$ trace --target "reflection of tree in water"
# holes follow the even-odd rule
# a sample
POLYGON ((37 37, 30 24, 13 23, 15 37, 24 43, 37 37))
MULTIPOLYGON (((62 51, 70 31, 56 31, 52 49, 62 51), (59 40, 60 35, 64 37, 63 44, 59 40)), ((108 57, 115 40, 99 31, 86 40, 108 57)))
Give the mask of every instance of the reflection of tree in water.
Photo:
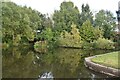
POLYGON ((78 77, 82 78, 84 77, 86 78, 92 76, 91 73, 89 73, 88 69, 84 67, 84 57, 89 56, 86 54, 90 53, 90 55, 92 55, 102 53, 106 53, 103 51, 104 52, 98 51, 100 52, 92 51, 88 51, 76 49, 70 49, 62 48, 56 49, 56 50, 52 52, 53 51, 44 54, 36 53, 32 51, 29 49, 27 49, 15 47, 5 51, 3 51, 3 63, 2 67, 3 73, 3 78, 38 78, 38 76, 41 76, 45 74, 50 72, 53 77, 58 78, 74 78, 78 77))
POLYGON ((79 75, 80 71, 78 71, 79 66, 81 70, 82 69, 85 70, 80 66, 78 65, 82 64, 80 65, 84 65, 82 61, 84 60, 81 60, 81 55, 84 55, 83 51, 78 49, 66 49, 62 48, 57 51, 58 53, 55 54, 58 56, 59 62, 58 67, 59 65, 58 70, 55 71, 58 71, 58 74, 55 75, 58 77, 64 77, 69 78, 69 77, 73 78, 77 78, 79 75), (62 75, 59 75, 60 74, 62 75))
POLYGON ((21 56, 21 54, 20 49, 19 51, 17 47, 16 47, 12 49, 12 54, 14 58, 18 58, 18 60, 21 56))
MULTIPOLYGON (((72 77, 70 78, 75 78, 80 76, 85 77, 83 76, 87 77, 90 76, 90 72, 89 74, 88 71, 84 66, 84 62, 83 58, 81 61, 81 54, 82 55, 86 54, 87 52, 86 50, 86 52, 81 50, 75 49, 70 49, 60 48, 56 50, 52 53, 40 54, 37 55, 39 58, 36 62, 41 65, 42 70, 44 71, 43 74, 39 74, 41 75, 45 74, 47 72, 52 72, 53 76, 56 78, 68 78, 72 77)), ((82 58, 83 57, 85 56, 82 56, 82 58)))
POLYGON ((70 49, 62 49, 64 50, 60 50, 58 53, 58 59, 60 59, 60 64, 64 64, 68 65, 68 69, 69 68, 71 72, 74 72, 78 66, 81 56, 79 55, 81 54, 79 50, 72 49, 74 50, 70 49))
POLYGON ((21 51, 20 48, 19 48, 15 47, 17 48, 12 48, 11 52, 6 51, 2 51, 4 52, 3 59, 2 63, 3 62, 2 68, 3 68, 2 70, 3 78, 35 78, 33 77, 37 78, 40 72, 40 69, 38 65, 34 65, 33 63, 34 59, 34 53, 31 51, 27 52, 25 51, 21 51), (9 55, 7 54, 8 52, 9 54, 9 55))
POLYGON ((46 48, 35 48, 35 51, 41 53, 46 53, 48 49, 46 48))
POLYGON ((91 78, 93 76, 90 72, 89 69, 87 69, 84 65, 84 58, 87 56, 92 56, 96 54, 99 54, 107 52, 103 50, 104 51, 100 50, 101 51, 95 50, 87 50, 71 49, 60 48, 56 50, 52 53, 43 54, 41 58, 41 63, 44 65, 40 66, 47 71, 45 72, 52 72, 54 77, 57 78, 71 78, 69 77, 74 78, 78 77, 81 78, 91 78))
POLYGON ((54 77, 58 78, 62 77, 60 78, 65 77, 77 77, 76 74, 76 68, 77 68, 81 57, 80 56, 81 52, 79 50, 73 49, 61 49, 63 48, 56 50, 52 53, 42 54, 42 58, 39 54, 38 56, 43 59, 38 59, 41 61, 37 61, 44 67, 42 69, 46 68, 46 72, 52 72, 54 76, 54 77))

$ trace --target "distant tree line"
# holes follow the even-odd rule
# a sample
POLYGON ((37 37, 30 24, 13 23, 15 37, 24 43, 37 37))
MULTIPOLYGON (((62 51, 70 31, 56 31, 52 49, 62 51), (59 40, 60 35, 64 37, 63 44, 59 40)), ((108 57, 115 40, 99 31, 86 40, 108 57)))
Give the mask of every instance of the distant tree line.
MULTIPOLYGON (((64 2, 66 1, 62 2, 60 6, 60 10, 55 10, 52 16, 48 16, 37 11, 38 10, 33 10, 32 8, 24 6, 24 7, 16 5, 15 3, 11 2, 3 2, 2 5, 2 42, 4 45, 9 44, 7 45, 12 45, 17 46, 21 44, 29 44, 30 41, 45 41, 47 42, 46 46, 50 47, 51 46, 63 46, 80 47, 84 48, 88 46, 90 47, 96 46, 94 45, 98 46, 97 43, 98 42, 101 40, 101 45, 102 43, 105 44, 102 41, 106 40, 106 45, 110 43, 113 49, 114 44, 112 44, 116 41, 115 39, 115 35, 116 37, 114 30, 116 26, 115 18, 111 12, 109 11, 101 10, 94 15, 93 14, 88 4, 84 5, 84 4, 81 6, 83 10, 79 11, 78 7, 74 5, 74 3, 70 1, 68 2, 64 2)), ((41 46, 41 42, 37 43, 40 44, 41 46)), ((109 48, 109 47, 110 46, 106 47, 109 48)))

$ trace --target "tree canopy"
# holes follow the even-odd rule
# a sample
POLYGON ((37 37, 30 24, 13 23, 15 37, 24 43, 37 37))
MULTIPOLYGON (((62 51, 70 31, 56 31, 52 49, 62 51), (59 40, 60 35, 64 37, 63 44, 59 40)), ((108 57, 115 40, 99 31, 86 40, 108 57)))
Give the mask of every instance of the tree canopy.
POLYGON ((101 27, 104 31, 104 37, 110 39, 110 38, 112 35, 112 33, 116 26, 115 18, 111 12, 110 11, 100 10, 95 16, 95 20, 94 25, 97 26, 101 27))
POLYGON ((14 44, 12 45, 17 45, 17 42, 18 44, 21 40, 21 39, 25 38, 29 41, 33 41, 35 36, 35 30, 37 30, 37 29, 41 24, 41 18, 39 17, 41 13, 40 13, 37 11, 30 9, 32 8, 28 8, 25 6, 23 7, 19 6, 12 2, 6 2, 2 3, 2 25, 3 23, 2 27, 3 26, 2 30, 3 34, 3 42, 10 43, 10 42, 14 44))
POLYGON ((78 14, 79 16, 79 11, 77 7, 71 2, 63 2, 62 4, 61 2, 60 9, 60 10, 55 11, 53 15, 54 25, 55 30, 60 31, 60 32, 64 30, 68 31, 69 33, 71 30, 71 26, 73 22, 76 24, 78 24, 77 20, 78 22, 79 19, 78 14))
POLYGON ((93 24, 93 16, 94 18, 92 11, 90 11, 90 8, 88 4, 84 5, 83 3, 81 9, 82 7, 82 11, 79 16, 79 24, 81 27, 83 23, 87 20, 91 21, 89 22, 93 24))
MULTIPOLYGON (((65 2, 62 2, 60 6, 60 10, 55 10, 52 16, 48 16, 47 14, 42 14, 38 11, 37 10, 33 10, 31 7, 21 6, 18 5, 12 2, 3 2, 2 5, 2 27, 3 25, 2 32, 3 35, 2 38, 3 43, 7 43, 11 45, 16 45, 16 46, 21 43, 25 43, 37 41, 45 41, 49 44, 52 45, 56 43, 65 45, 73 47, 80 47, 81 42, 89 43, 93 42, 99 38, 106 38, 110 39, 111 37, 114 33, 113 32, 116 25, 113 14, 109 11, 101 10, 97 13, 94 16, 88 4, 84 5, 84 4, 80 7, 82 7, 81 13, 79 10, 77 6, 75 6, 73 2, 69 1, 68 2, 64 1, 65 2)), ((1 38, 1 34, 0 36, 1 38)))

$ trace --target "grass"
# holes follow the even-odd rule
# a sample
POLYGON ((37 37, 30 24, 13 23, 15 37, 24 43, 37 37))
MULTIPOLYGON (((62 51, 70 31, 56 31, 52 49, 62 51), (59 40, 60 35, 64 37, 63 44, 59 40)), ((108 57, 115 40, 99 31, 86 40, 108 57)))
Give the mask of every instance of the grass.
POLYGON ((120 55, 120 51, 116 51, 118 52, 112 52, 107 54, 103 54, 97 57, 91 59, 91 61, 105 66, 112 67, 118 69, 120 69, 120 63, 117 61, 120 61, 120 56, 118 56, 118 53, 120 55), (118 63, 119 63, 119 64, 118 65, 118 63))

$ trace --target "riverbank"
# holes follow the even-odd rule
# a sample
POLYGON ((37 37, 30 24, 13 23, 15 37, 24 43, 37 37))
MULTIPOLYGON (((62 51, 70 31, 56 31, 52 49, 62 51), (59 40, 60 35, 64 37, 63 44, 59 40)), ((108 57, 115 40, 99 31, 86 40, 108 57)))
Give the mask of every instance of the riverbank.
POLYGON ((118 58, 118 54, 116 57, 115 53, 120 53, 118 52, 113 52, 111 53, 110 53, 99 55, 94 56, 86 58, 85 59, 85 66, 88 67, 88 68, 98 72, 113 76, 118 77, 120 76, 120 66, 118 64, 118 60, 117 62, 118 58))

